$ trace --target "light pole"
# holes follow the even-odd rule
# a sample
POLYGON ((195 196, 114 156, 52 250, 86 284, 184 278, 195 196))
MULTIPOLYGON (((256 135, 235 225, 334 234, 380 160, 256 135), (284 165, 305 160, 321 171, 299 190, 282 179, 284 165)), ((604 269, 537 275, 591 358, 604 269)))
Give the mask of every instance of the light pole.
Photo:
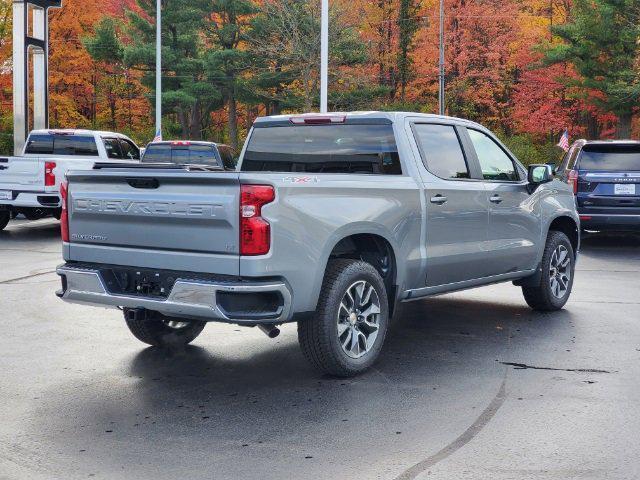
POLYGON ((445 115, 445 77, 444 54, 444 0, 440 0, 439 34, 439 96, 438 94, 439 102, 439 115, 445 115))
POLYGON ((155 119, 156 127, 156 133, 154 141, 162 141, 162 88, 161 71, 162 73, 161 64, 162 63, 161 56, 161 47, 162 43, 161 34, 161 0, 156 0, 157 15, 156 16, 156 93, 156 103, 155 107, 156 121, 155 119))
POLYGON ((328 35, 329 11, 328 0, 321 0, 321 55, 320 78, 320 112, 325 114, 328 110, 327 101, 328 79, 328 35))

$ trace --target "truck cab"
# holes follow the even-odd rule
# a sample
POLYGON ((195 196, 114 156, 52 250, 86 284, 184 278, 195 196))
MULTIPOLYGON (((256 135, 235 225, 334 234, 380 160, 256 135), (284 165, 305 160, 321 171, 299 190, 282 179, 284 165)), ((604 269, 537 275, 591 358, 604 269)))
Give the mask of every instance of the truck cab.
POLYGON ((35 130, 30 133, 21 156, 13 157, 0 157, 0 230, 5 227, 11 216, 22 213, 30 220, 52 215, 59 218, 61 205, 59 189, 60 183, 69 169, 78 170, 91 169, 97 161, 108 161, 114 163, 140 162, 140 149, 130 138, 118 133, 100 131, 61 129, 48 130, 35 130))

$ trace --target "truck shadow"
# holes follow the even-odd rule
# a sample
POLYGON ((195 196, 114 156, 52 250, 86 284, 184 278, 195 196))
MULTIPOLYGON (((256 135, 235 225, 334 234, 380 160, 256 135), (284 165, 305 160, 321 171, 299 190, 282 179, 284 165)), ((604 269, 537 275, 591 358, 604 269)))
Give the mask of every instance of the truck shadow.
MULTIPOLYGON (((335 467, 350 465, 354 452, 362 457, 363 478, 372 478, 390 459, 381 454, 371 459, 366 452, 387 450, 397 463, 396 434, 416 429, 441 428, 449 421, 443 411, 466 411, 469 425, 495 394, 504 379, 506 368, 500 361, 528 363, 533 351, 548 349, 550 339, 569 342, 573 331, 570 310, 550 315, 535 314, 521 304, 490 302, 451 297, 441 297, 407 304, 390 333, 380 361, 370 372, 352 379, 323 378, 310 369, 299 350, 293 329, 286 329, 280 341, 267 348, 253 336, 247 336, 246 351, 193 346, 178 350, 146 348, 127 360, 125 377, 115 382, 112 371, 88 374, 86 379, 55 386, 45 409, 32 416, 34 433, 45 428, 58 433, 41 437, 40 442, 52 442, 50 448, 91 452, 91 458, 71 454, 74 463, 86 464, 86 471, 108 477, 126 468, 130 479, 149 476, 138 456, 144 452, 145 463, 153 462, 155 471, 166 470, 166 478, 180 471, 199 472, 193 478, 202 478, 215 469, 221 478, 264 478, 257 475, 242 476, 248 471, 260 472, 269 463, 275 478, 286 478, 290 462, 304 462, 305 456, 331 453, 335 467), (189 455, 183 459, 166 453, 176 438, 189 455), (248 449, 258 449, 248 458, 248 449)), ((305 478, 324 478, 323 467, 316 464, 305 478)))

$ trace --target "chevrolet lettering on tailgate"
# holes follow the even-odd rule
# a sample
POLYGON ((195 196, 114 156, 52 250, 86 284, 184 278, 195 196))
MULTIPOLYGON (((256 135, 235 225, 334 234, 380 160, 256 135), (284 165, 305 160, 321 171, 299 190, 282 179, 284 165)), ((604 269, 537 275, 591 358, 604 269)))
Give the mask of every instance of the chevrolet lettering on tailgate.
POLYGON ((143 216, 148 215, 153 216, 157 215, 199 217, 216 217, 216 210, 223 206, 211 203, 164 202, 136 201, 115 199, 105 200, 87 199, 79 198, 74 201, 74 210, 80 212, 102 213, 143 216))

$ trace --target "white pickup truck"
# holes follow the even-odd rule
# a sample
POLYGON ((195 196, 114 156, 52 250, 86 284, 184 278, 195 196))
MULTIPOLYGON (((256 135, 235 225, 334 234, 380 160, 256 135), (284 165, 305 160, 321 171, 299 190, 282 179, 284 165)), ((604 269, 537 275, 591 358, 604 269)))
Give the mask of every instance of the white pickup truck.
POLYGON ((59 186, 68 170, 91 170, 96 162, 124 163, 140 161, 140 150, 132 140, 121 134, 110 132, 83 130, 35 130, 30 133, 21 156, 15 157, 0 157, 0 230, 5 228, 12 216, 22 213, 29 219, 36 219, 51 215, 59 219, 61 208, 59 186))

